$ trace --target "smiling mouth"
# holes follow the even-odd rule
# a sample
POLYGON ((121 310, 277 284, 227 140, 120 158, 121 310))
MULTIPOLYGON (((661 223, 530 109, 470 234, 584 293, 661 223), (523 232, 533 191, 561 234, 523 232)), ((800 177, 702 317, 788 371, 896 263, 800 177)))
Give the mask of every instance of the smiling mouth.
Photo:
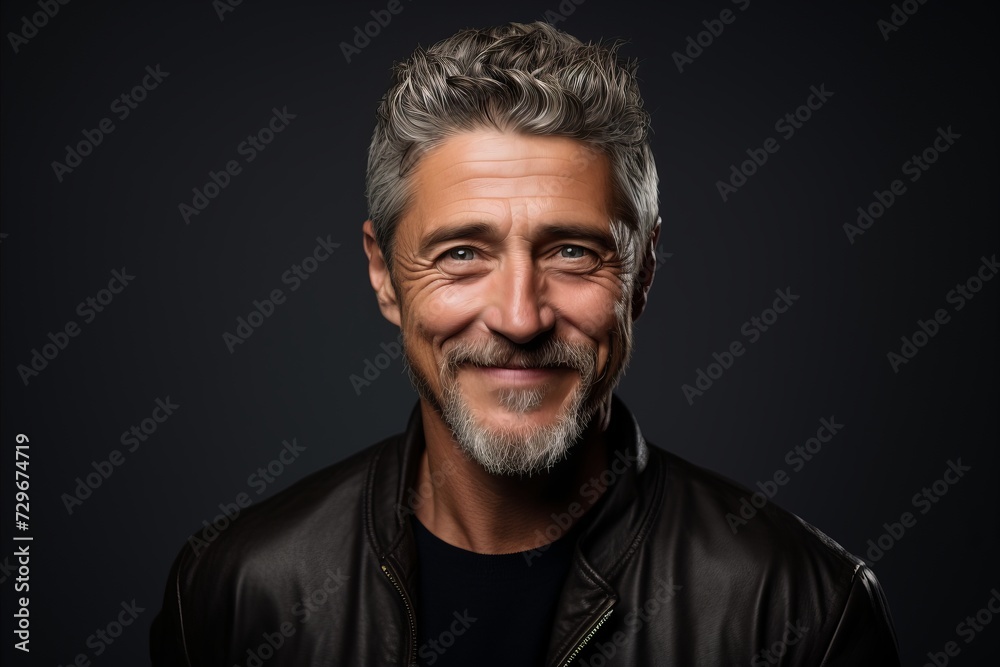
POLYGON ((467 369, 484 370, 507 370, 550 371, 575 370, 572 366, 562 363, 543 365, 532 365, 526 366, 522 364, 508 362, 502 365, 488 364, 483 364, 470 361, 459 363, 459 367, 467 369))
POLYGON ((551 379, 553 375, 573 369, 567 366, 524 367, 518 366, 488 366, 470 365, 469 368, 497 380, 516 383, 520 382, 531 383, 551 379))
POLYGON ((479 369, 496 370, 532 371, 553 371, 566 369, 569 367, 543 366, 516 366, 509 365, 505 366, 474 366, 479 369))

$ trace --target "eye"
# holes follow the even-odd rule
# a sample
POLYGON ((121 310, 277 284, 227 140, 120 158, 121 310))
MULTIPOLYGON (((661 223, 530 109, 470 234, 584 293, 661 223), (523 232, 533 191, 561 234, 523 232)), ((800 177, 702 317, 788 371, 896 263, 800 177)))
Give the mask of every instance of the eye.
POLYGON ((466 245, 464 246, 455 246, 445 250, 435 259, 435 264, 444 274, 459 277, 470 276, 483 274, 487 269, 490 254, 488 250, 473 246, 466 245))
POLYGON ((566 245, 560 251, 560 257, 567 258, 577 259, 586 257, 590 251, 580 246, 566 245))
POLYGON ((445 256, 449 259, 455 260, 460 262, 469 261, 475 258, 475 252, 472 248, 466 247, 456 247, 446 252, 445 256))
POLYGON ((588 274, 600 269, 603 264, 601 254, 597 251, 583 245, 571 244, 566 244, 558 247, 556 253, 547 255, 553 269, 565 273, 581 273, 588 274))

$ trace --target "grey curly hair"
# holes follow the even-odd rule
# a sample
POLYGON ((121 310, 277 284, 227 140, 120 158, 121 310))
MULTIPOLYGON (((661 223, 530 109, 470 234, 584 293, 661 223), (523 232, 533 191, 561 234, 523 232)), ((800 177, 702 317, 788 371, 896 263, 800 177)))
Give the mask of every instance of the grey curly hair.
POLYGON ((620 241, 624 269, 631 274, 635 257, 658 221, 658 176, 648 140, 649 117, 639 95, 635 60, 620 60, 617 51, 624 41, 584 43, 544 22, 527 24, 515 23, 483 29, 464 29, 426 49, 419 46, 407 60, 393 65, 393 82, 378 106, 376 124, 369 150, 366 189, 369 211, 377 241, 393 277, 392 262, 396 228, 412 198, 410 174, 421 156, 455 134, 482 129, 536 135, 558 135, 580 140, 590 152, 599 151, 608 157, 611 169, 613 230, 620 241))

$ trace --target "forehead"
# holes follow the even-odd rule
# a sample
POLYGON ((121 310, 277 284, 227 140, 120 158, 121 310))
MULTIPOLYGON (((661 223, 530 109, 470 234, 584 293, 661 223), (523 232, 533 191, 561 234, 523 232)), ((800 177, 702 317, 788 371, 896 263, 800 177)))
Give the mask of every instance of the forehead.
POLYGON ((524 135, 484 130, 453 135, 423 156, 413 173, 411 204, 396 233, 408 236, 429 234, 442 227, 460 223, 479 222, 508 227, 529 228, 535 223, 580 223, 606 227, 610 226, 610 168, 607 156, 579 141, 568 137, 524 135))

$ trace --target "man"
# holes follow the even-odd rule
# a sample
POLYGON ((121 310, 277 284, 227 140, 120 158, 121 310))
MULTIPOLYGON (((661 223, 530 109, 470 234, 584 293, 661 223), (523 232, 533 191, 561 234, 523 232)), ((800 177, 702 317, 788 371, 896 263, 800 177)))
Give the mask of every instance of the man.
POLYGON ((895 637, 880 586, 865 565, 811 526, 770 504, 733 530, 746 490, 646 443, 626 406, 613 393, 631 354, 633 321, 642 313, 652 281, 659 227, 656 175, 632 62, 620 62, 616 46, 586 45, 544 23, 462 31, 396 66, 394 83, 382 101, 368 158, 369 219, 362 227, 370 279, 382 315, 402 330, 407 370, 420 397, 405 431, 311 476, 249 511, 209 544, 189 543, 175 562, 151 639, 154 665, 825 665, 897 665, 895 637))

